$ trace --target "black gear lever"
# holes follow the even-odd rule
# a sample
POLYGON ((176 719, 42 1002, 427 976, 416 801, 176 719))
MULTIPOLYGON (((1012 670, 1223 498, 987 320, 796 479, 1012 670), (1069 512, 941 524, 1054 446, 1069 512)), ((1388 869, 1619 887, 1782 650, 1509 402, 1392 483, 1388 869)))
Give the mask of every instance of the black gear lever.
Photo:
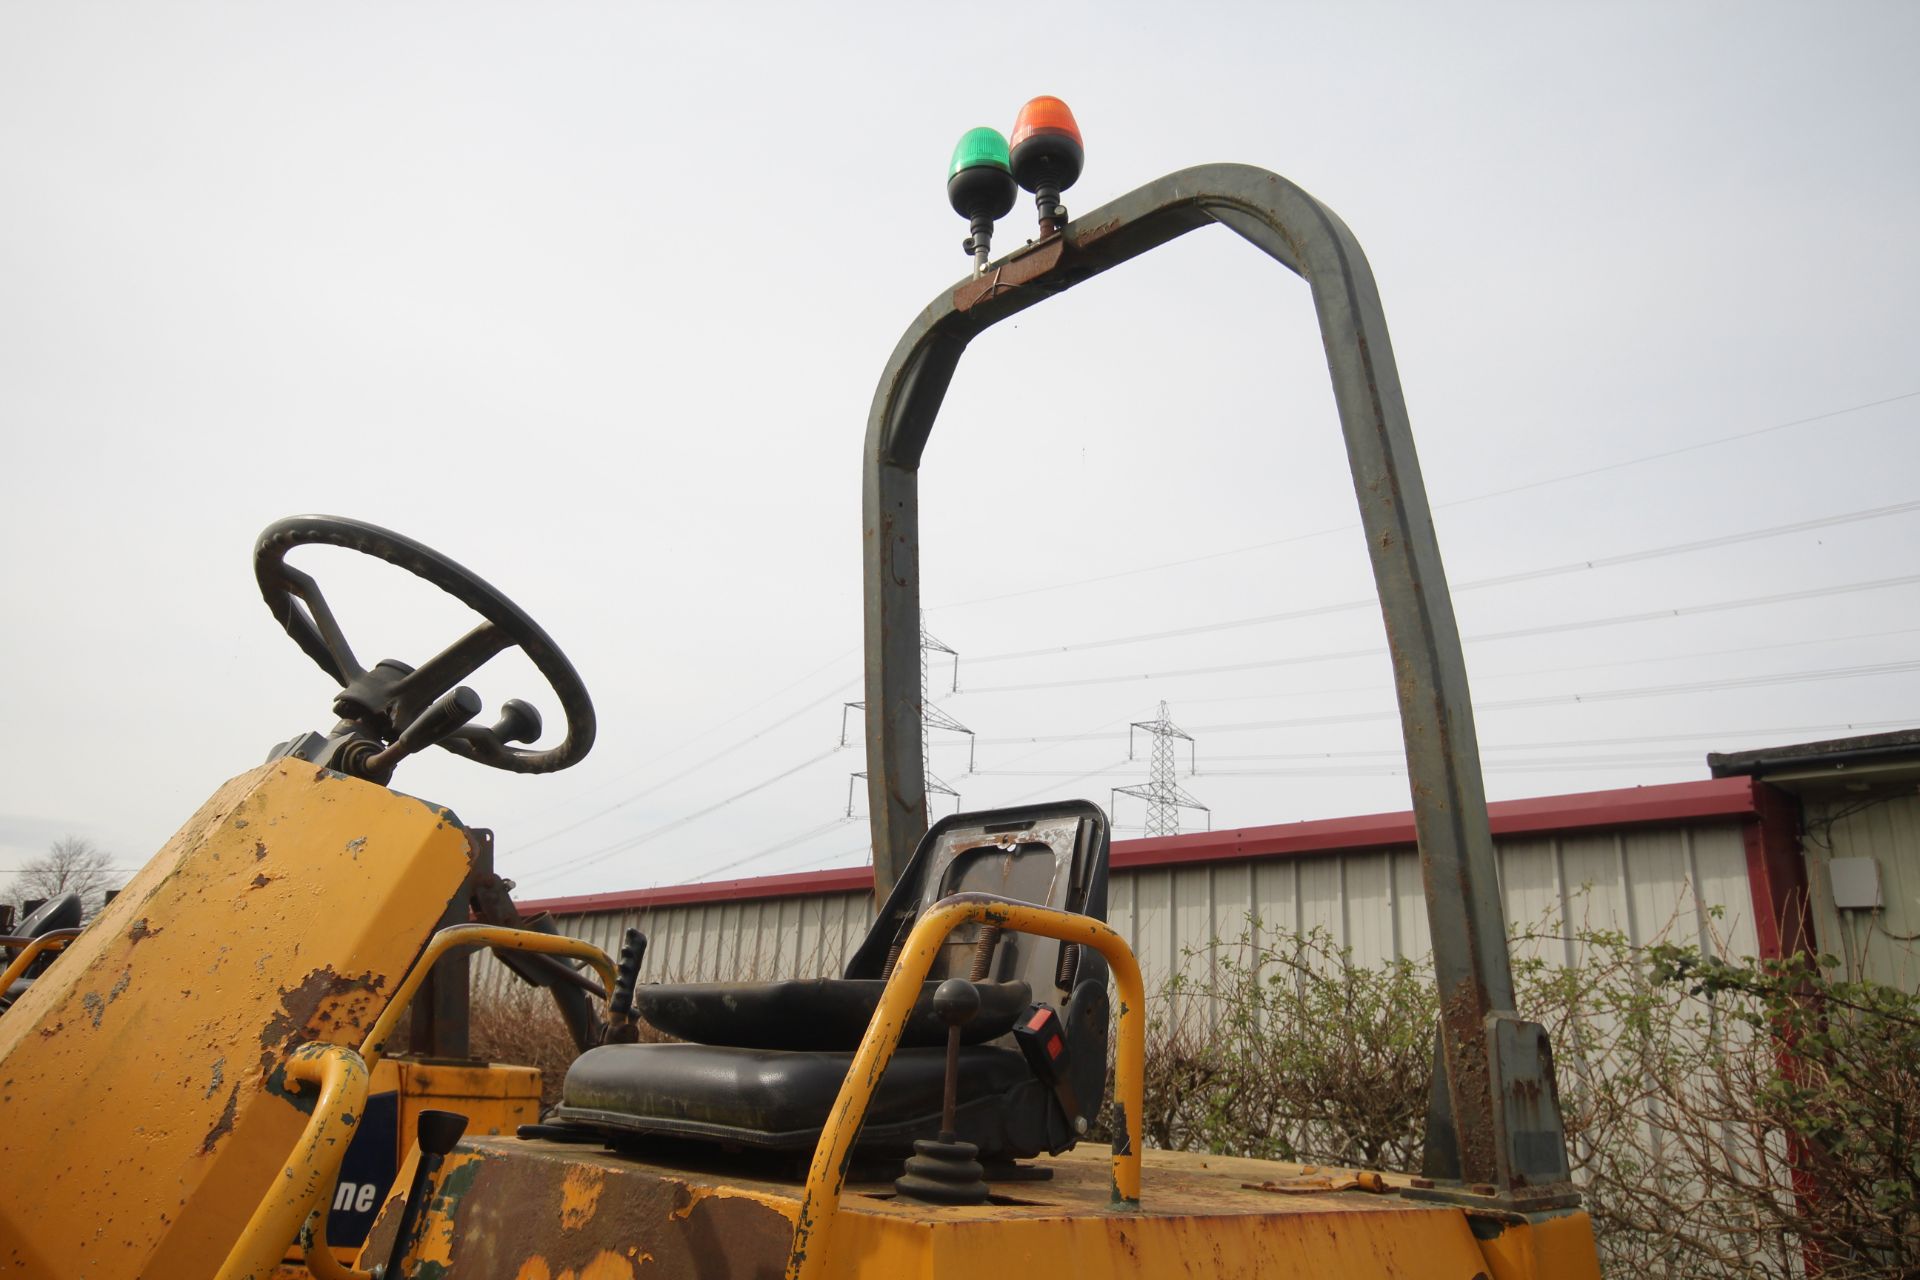
POLYGON ((989 1195, 976 1145, 956 1138, 957 1083, 962 1025, 976 1015, 981 999, 975 984, 956 977, 940 984, 931 1002, 935 1013, 948 1025, 948 1034, 941 1132, 936 1140, 918 1139, 914 1142, 915 1155, 906 1161, 904 1174, 894 1183, 897 1194, 931 1203, 953 1205, 986 1203, 989 1195))
POLYGON ((400 1265, 411 1243, 410 1239, 425 1205, 427 1187, 463 1133, 468 1123, 468 1117, 454 1112, 428 1109, 420 1112, 417 1123, 417 1141, 419 1152, 406 1202, 403 1207, 387 1262, 377 1274, 384 1280, 401 1280, 400 1265))
POLYGON ((438 743, 473 720, 481 711, 481 698, 470 688, 463 685, 455 688, 435 701, 398 735, 391 744, 358 762, 358 772, 369 779, 384 783, 391 778, 394 768, 405 757, 438 743))

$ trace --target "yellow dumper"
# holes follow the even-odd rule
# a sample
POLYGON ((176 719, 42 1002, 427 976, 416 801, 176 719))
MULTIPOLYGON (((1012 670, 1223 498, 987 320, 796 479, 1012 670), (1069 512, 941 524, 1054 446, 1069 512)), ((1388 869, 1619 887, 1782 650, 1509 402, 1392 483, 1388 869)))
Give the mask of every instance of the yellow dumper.
POLYGON ((256 548, 257 579, 277 622, 339 685, 331 731, 301 735, 222 788, 0 1018, 0 1077, 7 1169, 0 1209, 0 1274, 85 1280, 273 1274, 289 1255, 317 1275, 454 1280, 636 1280, 640 1277, 1169 1277, 1384 1276, 1439 1280, 1574 1280, 1598 1275, 1591 1229, 1572 1185, 1546 1033, 1516 1016, 1468 691, 1457 632, 1378 294, 1359 244, 1332 211, 1277 174, 1229 164, 1182 170, 1071 221, 1059 200, 1079 171, 1079 134, 1063 104, 1043 98, 1024 111, 1009 151, 970 134, 950 176, 975 268, 916 317, 885 367, 867 428, 863 485, 868 789, 878 909, 872 931, 841 977, 775 984, 637 984, 641 939, 620 960, 519 918, 492 868, 492 834, 388 786, 405 757, 435 744, 482 765, 535 773, 568 767, 592 746, 595 716, 584 685, 550 637, 507 598, 451 559, 385 529, 333 517, 297 517, 268 528, 256 548), (1098 807, 1079 801, 952 816, 928 829, 919 699, 918 469, 946 387, 971 338, 995 323, 1192 230, 1220 225, 1305 280, 1315 306, 1392 650, 1441 998, 1425 1160, 1419 1176, 1142 1150, 1143 989, 1127 942, 1105 924, 1108 828, 1098 807), (308 542, 350 547, 401 566, 473 607, 481 624, 424 664, 360 663, 316 584, 286 558, 308 542), (554 993, 581 1049, 552 1113, 536 1117, 537 1077, 527 1068, 470 1062, 464 1041, 465 948, 490 946, 554 993), (539 716, 513 701, 488 728, 462 679, 508 646, 522 648, 551 684, 568 723, 558 746, 536 750, 539 716), (1017 182, 1037 197, 1039 236, 995 261, 989 240, 1017 182), (637 1044, 637 1018, 677 1038, 637 1044))

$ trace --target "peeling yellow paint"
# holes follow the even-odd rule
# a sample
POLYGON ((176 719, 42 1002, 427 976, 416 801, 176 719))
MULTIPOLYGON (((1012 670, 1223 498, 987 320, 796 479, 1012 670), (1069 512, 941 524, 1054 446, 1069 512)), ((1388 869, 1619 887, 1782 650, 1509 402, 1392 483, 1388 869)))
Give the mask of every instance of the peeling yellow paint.
MULTIPOLYGON (((446 1268, 452 1264, 456 1230, 455 1214, 448 1213, 442 1190, 458 1178, 462 1170, 479 1162, 481 1157, 463 1149, 456 1149, 445 1158, 428 1191, 428 1206, 440 1212, 430 1212, 423 1217, 421 1237, 410 1255, 412 1266, 434 1262, 446 1268)), ((396 1179, 396 1186, 405 1185, 402 1179, 410 1179, 412 1167, 419 1154, 416 1148, 396 1179)))
POLYGON ((576 1166, 568 1170, 562 1189, 561 1226, 563 1231, 579 1230, 591 1221, 597 1208, 605 1180, 604 1172, 590 1166, 576 1166))
POLYGON ((685 1220, 698 1204, 707 1199, 747 1199, 768 1205, 792 1220, 798 1208, 790 1198, 721 1185, 711 1186, 688 1185, 686 1189, 687 1197, 685 1203, 669 1212, 670 1220, 685 1220))

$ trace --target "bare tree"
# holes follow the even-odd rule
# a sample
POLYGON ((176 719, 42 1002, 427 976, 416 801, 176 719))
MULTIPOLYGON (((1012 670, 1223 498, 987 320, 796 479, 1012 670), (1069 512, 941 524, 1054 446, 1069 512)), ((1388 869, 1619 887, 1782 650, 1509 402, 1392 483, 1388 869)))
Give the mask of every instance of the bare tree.
POLYGON ((79 893, 85 906, 94 907, 105 890, 114 887, 117 879, 111 856, 84 838, 70 835, 54 842, 46 854, 28 861, 16 875, 11 888, 11 895, 18 903, 33 899, 49 899, 67 892, 79 893))

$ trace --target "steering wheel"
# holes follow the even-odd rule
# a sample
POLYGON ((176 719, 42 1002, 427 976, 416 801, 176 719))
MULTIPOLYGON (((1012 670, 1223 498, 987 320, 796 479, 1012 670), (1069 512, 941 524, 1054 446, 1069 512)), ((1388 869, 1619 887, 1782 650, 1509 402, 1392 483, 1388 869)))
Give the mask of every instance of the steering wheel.
POLYGON ((370 722, 390 742, 440 697, 493 657, 511 647, 521 648, 551 685, 566 716, 566 736, 557 746, 542 750, 515 748, 508 742, 539 737, 538 713, 518 700, 507 703, 507 716, 492 728, 467 725, 438 740, 440 746, 467 759, 512 772, 541 773, 567 768, 588 754, 597 726, 589 694, 571 663, 540 625, 496 588, 452 559, 401 534, 359 520, 327 515, 299 515, 277 521, 260 534, 254 550, 255 577, 269 609, 291 638, 343 688, 334 705, 341 716, 370 722), (370 671, 360 665, 314 579, 284 562, 291 549, 310 544, 337 546, 368 555, 425 579, 476 611, 485 621, 417 668, 386 660, 370 671))

